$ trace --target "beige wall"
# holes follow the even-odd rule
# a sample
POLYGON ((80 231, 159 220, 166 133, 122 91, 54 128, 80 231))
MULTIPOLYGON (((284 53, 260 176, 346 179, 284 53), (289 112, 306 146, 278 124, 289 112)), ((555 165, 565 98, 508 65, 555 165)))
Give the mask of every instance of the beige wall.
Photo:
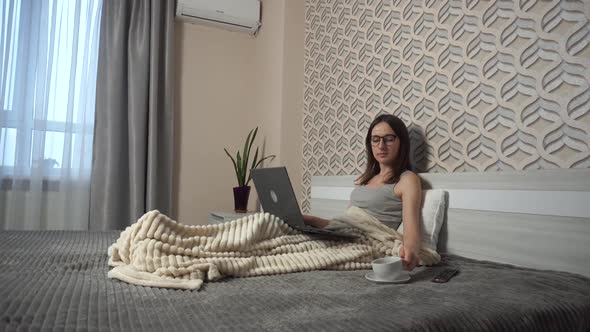
POLYGON ((304 34, 305 30, 304 15, 304 1, 296 0, 286 0, 285 11, 285 23, 283 52, 284 56, 282 95, 283 93, 282 107, 283 113, 281 126, 282 130, 281 143, 281 160, 288 169, 293 186, 300 203, 303 197, 302 172, 302 137, 303 133, 302 122, 303 98, 304 60, 304 34))
MULTIPOLYGON (((276 154, 278 158, 269 165, 287 165, 297 193, 301 193, 301 124, 303 77, 303 1, 269 0, 263 2, 262 27, 257 37, 230 31, 177 22, 177 107, 175 193, 176 215, 178 220, 187 224, 205 224, 209 211, 231 211, 233 207, 232 187, 237 185, 232 164, 223 151, 224 146, 233 153, 242 146, 249 129, 259 126, 259 135, 255 143, 264 149, 264 154, 276 154)), ((255 191, 250 199, 249 210, 256 210, 257 203, 255 191)))
POLYGON ((283 165, 287 167, 295 191, 300 200, 302 196, 301 173, 301 154, 303 91, 304 22, 304 2, 288 0, 263 1, 263 26, 257 38, 257 68, 260 79, 259 84, 260 88, 258 101, 261 114, 261 121, 267 134, 266 147, 268 151, 279 156, 271 165, 283 165))

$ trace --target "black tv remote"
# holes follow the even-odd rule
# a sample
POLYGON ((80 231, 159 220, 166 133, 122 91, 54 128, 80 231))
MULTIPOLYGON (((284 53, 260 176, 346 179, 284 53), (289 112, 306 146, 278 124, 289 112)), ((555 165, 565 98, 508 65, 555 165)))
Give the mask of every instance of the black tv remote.
POLYGON ((432 282, 439 283, 445 283, 449 281, 452 277, 456 275, 459 271, 458 269, 448 268, 446 268, 437 274, 432 280, 432 282))

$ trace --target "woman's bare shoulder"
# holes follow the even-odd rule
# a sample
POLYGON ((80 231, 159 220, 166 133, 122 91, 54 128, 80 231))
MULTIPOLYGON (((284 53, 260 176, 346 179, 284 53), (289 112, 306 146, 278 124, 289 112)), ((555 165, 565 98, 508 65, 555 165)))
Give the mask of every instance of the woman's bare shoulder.
POLYGON ((415 172, 408 170, 401 174, 399 182, 403 182, 401 181, 408 182, 416 182, 420 183, 420 178, 415 172))
POLYGON ((420 178, 417 174, 412 171, 406 171, 401 175, 399 180, 397 184, 394 188, 397 194, 402 194, 403 192, 420 190, 421 186, 421 182, 420 178))

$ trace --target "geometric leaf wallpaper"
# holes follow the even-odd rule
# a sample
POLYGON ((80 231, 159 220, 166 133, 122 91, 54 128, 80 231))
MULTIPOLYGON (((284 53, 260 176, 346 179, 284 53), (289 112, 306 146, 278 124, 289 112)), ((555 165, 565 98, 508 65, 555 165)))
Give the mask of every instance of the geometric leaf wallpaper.
POLYGON ((303 150, 304 211, 308 211, 311 179, 313 175, 358 175, 365 167, 364 137, 371 120, 380 113, 392 113, 403 119, 411 132, 413 163, 419 172, 477 172, 590 167, 590 8, 589 1, 491 0, 452 1, 440 0, 406 1, 382 0, 306 0, 305 25, 303 150))

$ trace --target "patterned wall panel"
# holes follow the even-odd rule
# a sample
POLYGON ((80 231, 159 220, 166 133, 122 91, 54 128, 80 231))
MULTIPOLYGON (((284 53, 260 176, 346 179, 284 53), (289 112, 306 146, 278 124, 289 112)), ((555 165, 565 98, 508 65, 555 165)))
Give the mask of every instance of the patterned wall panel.
MULTIPOLYGON (((410 129, 414 162, 421 172, 447 172, 517 170, 590 167, 590 1, 502 0, 469 0, 465 1, 433 0, 412 1, 378 0, 306 0, 305 33, 303 172, 305 196, 309 198, 311 175, 359 175, 365 166, 364 136, 372 119, 379 113, 392 113, 402 118, 410 129)), ((302 205, 306 211, 310 208, 307 199, 302 205)))

